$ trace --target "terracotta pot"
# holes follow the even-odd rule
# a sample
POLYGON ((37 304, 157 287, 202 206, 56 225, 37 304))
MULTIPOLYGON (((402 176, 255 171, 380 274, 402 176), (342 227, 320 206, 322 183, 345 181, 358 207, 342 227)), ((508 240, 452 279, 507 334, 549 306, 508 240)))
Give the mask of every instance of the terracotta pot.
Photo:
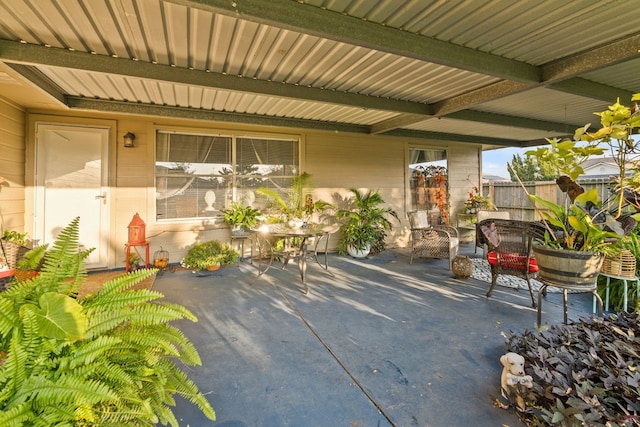
POLYGON ((217 265, 208 266, 206 270, 209 271, 215 271, 220 269, 221 267, 221 265, 219 264, 215 264, 217 265))

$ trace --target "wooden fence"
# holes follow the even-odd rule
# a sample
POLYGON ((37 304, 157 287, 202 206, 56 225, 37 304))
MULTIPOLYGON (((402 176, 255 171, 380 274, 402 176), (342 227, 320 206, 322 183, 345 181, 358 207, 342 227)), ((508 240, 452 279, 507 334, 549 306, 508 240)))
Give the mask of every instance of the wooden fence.
MULTIPOLYGON (((526 192, 518 182, 494 182, 484 184, 482 194, 488 196, 492 201, 496 209, 509 211, 511 219, 529 221, 537 220, 541 219, 540 212, 534 208, 528 198, 527 193, 536 195, 546 200, 553 201, 563 205, 566 195, 558 187, 554 181, 549 181, 529 182, 523 183, 526 190, 526 192)), ((600 199, 607 206, 612 194, 610 190, 614 183, 608 178, 594 178, 576 181, 587 191, 597 187, 600 199)))

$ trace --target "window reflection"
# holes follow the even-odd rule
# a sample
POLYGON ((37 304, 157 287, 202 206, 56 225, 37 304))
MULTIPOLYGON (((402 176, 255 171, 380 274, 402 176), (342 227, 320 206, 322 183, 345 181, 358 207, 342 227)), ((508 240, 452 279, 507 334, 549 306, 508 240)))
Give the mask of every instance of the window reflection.
POLYGON ((431 224, 449 224, 449 206, 446 150, 418 148, 409 148, 410 205, 410 210, 424 210, 428 212, 431 224))
POLYGON ((207 218, 221 216, 223 210, 235 201, 259 208, 264 201, 257 200, 255 190, 259 187, 287 188, 298 171, 298 139, 254 137, 230 135, 204 135, 157 131, 156 140, 155 180, 156 186, 156 220, 167 220, 207 218))

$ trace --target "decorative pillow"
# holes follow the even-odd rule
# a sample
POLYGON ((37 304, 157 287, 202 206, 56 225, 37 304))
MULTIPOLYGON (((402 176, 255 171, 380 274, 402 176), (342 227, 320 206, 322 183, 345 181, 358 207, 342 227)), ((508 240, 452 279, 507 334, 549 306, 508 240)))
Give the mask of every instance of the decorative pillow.
MULTIPOLYGON (((500 257, 500 266, 507 268, 515 269, 520 270, 524 270, 526 262, 526 256, 523 255, 507 254, 500 257)), ((498 257, 495 251, 489 251, 487 257, 488 262, 492 265, 498 265, 498 257)), ((538 272, 539 270, 536 259, 533 257, 531 257, 529 263, 529 272, 534 273, 538 272)))
POLYGON ((500 237, 497 228, 493 222, 488 226, 484 225, 481 226, 481 230, 484 235, 487 239, 494 247, 499 245, 500 241, 500 237))

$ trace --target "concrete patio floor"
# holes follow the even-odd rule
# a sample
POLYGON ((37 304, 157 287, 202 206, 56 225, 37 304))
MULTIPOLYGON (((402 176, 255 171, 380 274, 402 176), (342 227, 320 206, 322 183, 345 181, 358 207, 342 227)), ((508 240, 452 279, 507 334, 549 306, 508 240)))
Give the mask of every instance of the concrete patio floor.
MULTIPOLYGON (((185 305, 199 318, 197 323, 185 321, 177 324, 198 349, 204 365, 187 369, 216 411, 217 422, 207 421, 193 405, 179 399, 175 412, 182 426, 198 427, 299 426, 327 427, 348 426, 522 426, 514 411, 501 409, 494 404, 499 392, 501 366, 499 360, 505 349, 503 333, 535 328, 536 316, 528 292, 497 286, 490 300, 484 297, 489 284, 475 279, 459 280, 452 277, 447 261, 418 259, 410 266, 407 249, 393 249, 365 260, 356 260, 346 256, 330 255, 330 275, 316 264, 309 263, 307 281, 311 292, 303 294, 296 265, 289 265, 286 270, 274 268, 258 279, 256 267, 245 262, 202 277, 187 271, 165 272, 157 277, 153 288, 164 293, 167 300, 185 305)), ((543 323, 554 324, 563 322, 561 293, 549 293, 543 304, 543 323)), ((569 299, 569 319, 591 315, 591 294, 570 294, 569 299)), ((476 257, 472 243, 461 247, 462 254, 476 257)))

